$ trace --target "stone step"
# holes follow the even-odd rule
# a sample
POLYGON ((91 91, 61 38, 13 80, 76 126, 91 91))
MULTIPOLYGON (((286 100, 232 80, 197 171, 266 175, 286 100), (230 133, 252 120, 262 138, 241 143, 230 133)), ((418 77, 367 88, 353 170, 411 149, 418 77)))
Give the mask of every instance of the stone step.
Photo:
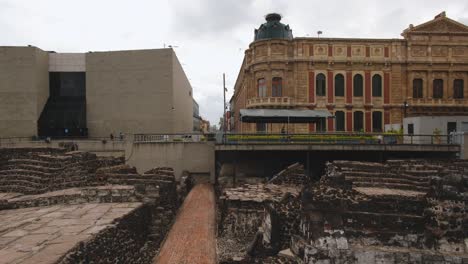
POLYGON ((346 227, 355 229, 356 230, 362 230, 373 229, 385 231, 402 232, 419 233, 424 231, 424 217, 418 215, 395 213, 381 213, 357 211, 348 211, 343 214, 343 223, 346 227))
POLYGON ((0 176, 5 175, 29 175, 45 177, 51 177, 55 174, 52 173, 49 173, 36 170, 24 169, 7 169, 5 170, 1 170, 0 172, 0 176))
POLYGON ((31 181, 18 179, 9 178, 0 178, 0 185, 9 185, 13 184, 17 185, 33 187, 33 188, 37 188, 41 189, 45 187, 46 185, 42 183, 39 183, 31 181))
POLYGON ((30 164, 24 164, 19 163, 21 164, 9 164, 4 166, 5 169, 18 169, 35 170, 48 173, 53 173, 62 170, 62 168, 52 167, 42 166, 30 164))
POLYGON ((60 164, 52 163, 40 160, 34 159, 26 159, 20 158, 22 159, 17 158, 15 159, 10 159, 8 160, 8 164, 29 164, 38 166, 49 167, 53 167, 55 168, 60 167, 61 169, 62 165, 60 164))
POLYGON ((353 183, 357 182, 361 182, 366 183, 366 182, 373 183, 388 183, 405 184, 418 186, 425 187, 429 187, 429 182, 428 180, 424 181, 414 181, 402 178, 395 178, 385 177, 381 178, 377 177, 346 177, 346 180, 349 180, 353 182, 353 183))
POLYGON ((429 191, 429 187, 416 186, 411 184, 393 183, 382 183, 362 182, 355 182, 354 184, 353 182, 353 187, 371 187, 388 188, 393 189, 412 190, 424 192, 428 192, 429 191))
POLYGON ((41 183, 44 184, 49 182, 52 180, 49 178, 44 178, 39 176, 23 175, 13 175, 8 174, 4 175, 1 175, 0 177, 0 181, 5 180, 11 179, 15 179, 29 181, 37 183, 41 183))
POLYGON ((13 185, 15 184, 11 185, 0 185, 0 191, 7 192, 15 192, 25 194, 38 194, 47 191, 47 189, 38 189, 26 186, 18 185, 13 185))
POLYGON ((358 203, 351 203, 347 206, 349 211, 369 211, 377 213, 387 213, 394 214, 397 212, 401 214, 414 215, 422 216, 425 206, 425 199, 418 197, 399 196, 398 198, 380 197, 374 197, 367 201, 362 201, 358 203))

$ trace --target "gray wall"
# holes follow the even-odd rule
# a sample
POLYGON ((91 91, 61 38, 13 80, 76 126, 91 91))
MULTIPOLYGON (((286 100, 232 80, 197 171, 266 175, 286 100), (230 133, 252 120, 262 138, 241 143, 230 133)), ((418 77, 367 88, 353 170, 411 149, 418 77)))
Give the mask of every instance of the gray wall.
POLYGON ((48 53, 37 48, 33 47, 0 47, 0 137, 29 137, 37 134, 37 121, 46 102, 49 94, 48 75, 48 53))
POLYGON ((173 113, 173 117, 175 121, 173 129, 173 133, 188 133, 193 131, 193 95, 192 88, 175 53, 173 51, 173 62, 172 60, 173 74, 172 76, 173 80, 173 89, 174 93, 173 100, 173 104, 174 108, 173 113))
POLYGON ((163 142, 159 143, 139 143, 127 145, 126 156, 127 163, 136 167, 139 172, 142 173, 152 168, 162 166, 166 166, 174 168, 176 177, 180 178, 182 171, 186 170, 192 173, 200 173, 209 174, 213 183, 215 174, 214 167, 215 150, 213 143, 201 142, 163 142))
POLYGON ((142 50, 86 53, 86 70, 87 116, 89 135, 93 137, 109 136, 110 133, 118 134, 120 131, 126 134, 141 133, 167 133, 172 132, 173 121, 171 117, 172 99, 172 67, 173 53, 171 49, 160 49, 156 50, 142 50))

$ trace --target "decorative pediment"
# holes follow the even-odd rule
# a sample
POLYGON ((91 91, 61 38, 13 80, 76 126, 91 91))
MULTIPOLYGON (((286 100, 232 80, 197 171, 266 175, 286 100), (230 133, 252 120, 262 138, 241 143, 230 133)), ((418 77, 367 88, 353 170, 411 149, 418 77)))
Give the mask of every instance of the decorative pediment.
POLYGON ((445 12, 438 15, 432 20, 417 26, 410 25, 401 35, 406 37, 409 34, 434 33, 443 33, 468 34, 468 26, 451 19, 445 16, 445 12))

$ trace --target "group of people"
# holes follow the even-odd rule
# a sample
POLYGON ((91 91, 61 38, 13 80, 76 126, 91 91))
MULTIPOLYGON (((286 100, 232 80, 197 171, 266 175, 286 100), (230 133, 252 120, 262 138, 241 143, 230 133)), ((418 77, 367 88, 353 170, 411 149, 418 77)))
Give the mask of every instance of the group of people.
MULTIPOLYGON (((123 132, 120 132, 119 135, 119 140, 123 140, 124 139, 124 135, 123 132)), ((110 139, 112 142, 115 138, 113 133, 111 133, 110 135, 110 139)))

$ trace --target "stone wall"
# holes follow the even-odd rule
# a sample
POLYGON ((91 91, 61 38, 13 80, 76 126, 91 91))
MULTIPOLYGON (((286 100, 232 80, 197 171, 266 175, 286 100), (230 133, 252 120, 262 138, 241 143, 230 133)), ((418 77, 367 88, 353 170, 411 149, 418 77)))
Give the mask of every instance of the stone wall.
POLYGON ((156 252, 154 242, 150 241, 148 236, 150 233, 148 228, 155 219, 152 218, 151 209, 149 206, 144 206, 134 210, 134 211, 124 217, 114 226, 109 227, 103 230, 90 240, 82 242, 65 255, 58 263, 62 264, 83 263, 111 263, 150 263, 156 252))

